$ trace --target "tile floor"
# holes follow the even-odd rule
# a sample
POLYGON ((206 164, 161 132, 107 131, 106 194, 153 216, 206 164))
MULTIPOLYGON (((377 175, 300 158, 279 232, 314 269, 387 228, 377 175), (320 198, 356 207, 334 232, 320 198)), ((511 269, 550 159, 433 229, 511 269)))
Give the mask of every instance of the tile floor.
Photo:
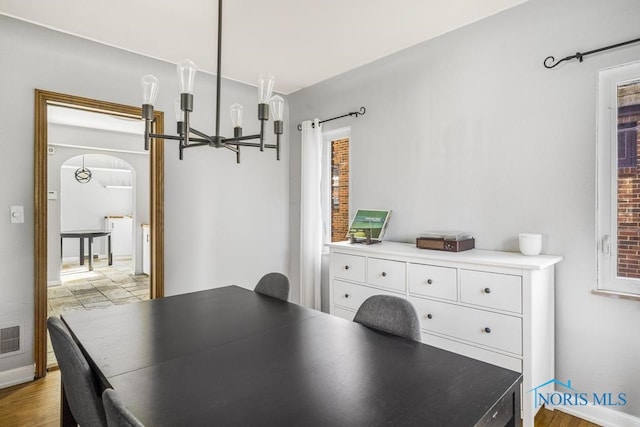
MULTIPOLYGON (((87 265, 81 266, 77 264, 64 264, 61 273, 61 285, 48 287, 48 316, 56 316, 76 310, 90 310, 104 308, 114 305, 132 303, 149 299, 149 275, 130 275, 132 258, 128 257, 114 257, 112 266, 108 266, 106 260, 98 260, 94 262, 94 271, 87 271, 87 265)), ((57 365, 49 339, 48 342, 47 366, 57 365)))

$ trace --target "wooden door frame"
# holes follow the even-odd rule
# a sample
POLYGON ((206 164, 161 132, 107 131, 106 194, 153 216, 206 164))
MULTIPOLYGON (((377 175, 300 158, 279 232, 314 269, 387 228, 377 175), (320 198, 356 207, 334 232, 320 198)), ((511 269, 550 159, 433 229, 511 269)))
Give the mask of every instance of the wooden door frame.
MULTIPOLYGON (((47 235, 48 150, 47 129, 48 124, 47 109, 48 105, 55 105, 130 118, 141 118, 141 108, 36 89, 35 94, 35 134, 34 157, 34 300, 35 311, 34 344, 35 378, 40 378, 46 375, 47 361, 47 335, 46 331, 47 309, 47 235)), ((150 209, 151 261, 150 298, 164 297, 164 140, 153 140, 150 152, 150 209)), ((154 133, 164 133, 164 114, 160 111, 154 111, 154 133)), ((140 148, 144 144, 141 137, 140 148)))

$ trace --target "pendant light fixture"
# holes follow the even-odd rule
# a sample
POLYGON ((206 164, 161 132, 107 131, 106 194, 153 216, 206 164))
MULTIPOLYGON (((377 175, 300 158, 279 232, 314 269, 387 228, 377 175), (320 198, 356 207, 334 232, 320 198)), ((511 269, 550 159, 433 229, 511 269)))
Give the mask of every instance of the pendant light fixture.
POLYGON ((83 155, 82 160, 82 167, 77 169, 74 174, 75 176, 76 181, 82 184, 84 184, 90 182, 92 177, 92 172, 88 169, 85 166, 85 160, 83 155))
POLYGON ((242 131, 243 119, 243 107, 239 104, 233 104, 230 109, 231 119, 234 130, 233 137, 220 136, 221 57, 222 37, 222 0, 218 1, 217 75, 215 135, 208 135, 191 127, 190 114, 193 110, 193 90, 196 72, 196 66, 191 60, 184 60, 177 64, 178 76, 182 94, 174 102, 177 124, 177 135, 156 134, 151 132, 154 115, 153 105, 158 92, 159 82, 154 75, 145 75, 142 79, 143 98, 142 117, 145 121, 144 146, 148 151, 151 138, 175 140, 179 142, 179 159, 183 160, 183 153, 185 149, 199 146, 207 146, 217 148, 226 148, 236 153, 236 161, 240 164, 240 147, 257 147, 263 152, 265 148, 276 150, 276 158, 280 161, 280 136, 284 131, 283 117, 284 99, 278 95, 272 96, 274 77, 268 73, 260 74, 258 82, 258 119, 260 123, 260 133, 244 136, 242 131), (265 144, 264 133, 265 122, 269 120, 270 106, 272 110, 276 140, 276 144, 265 144), (252 140, 259 140, 259 142, 249 142, 252 140))

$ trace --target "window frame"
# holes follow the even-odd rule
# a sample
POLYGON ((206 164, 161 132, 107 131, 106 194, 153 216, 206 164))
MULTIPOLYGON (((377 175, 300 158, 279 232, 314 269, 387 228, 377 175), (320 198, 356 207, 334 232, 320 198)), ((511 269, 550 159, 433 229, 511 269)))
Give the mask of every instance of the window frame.
POLYGON ((640 294, 640 279, 618 277, 618 133, 618 87, 622 85, 640 81, 640 61, 601 70, 598 76, 598 112, 596 151, 596 220, 597 256, 597 286, 598 290, 627 294, 640 294))

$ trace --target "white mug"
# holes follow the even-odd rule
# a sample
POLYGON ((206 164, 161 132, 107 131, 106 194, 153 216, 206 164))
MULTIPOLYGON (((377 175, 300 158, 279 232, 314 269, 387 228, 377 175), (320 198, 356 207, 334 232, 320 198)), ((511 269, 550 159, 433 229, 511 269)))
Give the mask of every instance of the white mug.
POLYGON ((541 253, 542 243, 542 235, 533 233, 519 233, 519 246, 520 252, 524 255, 538 255, 541 253))

